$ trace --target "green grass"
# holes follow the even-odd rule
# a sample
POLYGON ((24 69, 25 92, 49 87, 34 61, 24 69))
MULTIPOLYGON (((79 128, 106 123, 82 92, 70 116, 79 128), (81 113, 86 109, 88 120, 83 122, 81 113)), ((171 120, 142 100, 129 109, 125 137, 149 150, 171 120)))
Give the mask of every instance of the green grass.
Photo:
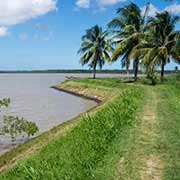
POLYGON ((78 85, 88 88, 94 88, 99 89, 112 90, 112 88, 122 88, 126 85, 123 85, 122 80, 119 78, 96 78, 95 80, 91 78, 82 78, 78 79, 68 80, 63 83, 73 85, 78 85))
POLYGON ((157 92, 160 99, 158 106, 158 113, 159 127, 161 132, 160 136, 158 140, 159 148, 159 152, 164 160, 165 161, 163 177, 164 180, 179 180, 180 178, 180 87, 179 83, 173 83, 172 82, 168 85, 163 85, 159 87, 157 92))
MULTIPOLYGON (((15 166, 0 174, 0 179, 4 180, 29 179, 41 180, 68 179, 78 180, 87 179, 107 180, 111 179, 132 180, 147 179, 180 180, 180 77, 169 77, 165 79, 165 83, 154 86, 150 86, 148 82, 143 78, 134 83, 123 83, 119 78, 82 79, 68 80, 63 84, 77 85, 92 89, 108 90, 110 98, 92 112, 85 114, 76 119, 76 125, 74 129, 68 131, 66 134, 57 136, 38 151, 24 160, 20 160, 15 166)), ((46 136, 42 135, 40 140, 45 141, 46 136)), ((71 121, 67 123, 71 124, 71 121)), ((58 132, 58 128, 55 130, 58 132)))
MULTIPOLYGON (((100 179, 110 179, 107 177, 112 177, 115 172, 114 162, 116 161, 117 154, 124 151, 124 146, 120 146, 120 144, 124 144, 128 138, 130 130, 135 122, 134 117, 137 109, 143 96, 143 89, 138 87, 125 89, 118 93, 114 99, 93 115, 87 115, 82 117, 80 124, 65 136, 52 141, 37 154, 23 161, 19 162, 16 166, 5 173, 1 174, 0 179, 39 179, 80 179, 100 179)), ((113 78, 111 84, 117 83, 113 78)), ((108 81, 103 83, 108 86, 108 81)))

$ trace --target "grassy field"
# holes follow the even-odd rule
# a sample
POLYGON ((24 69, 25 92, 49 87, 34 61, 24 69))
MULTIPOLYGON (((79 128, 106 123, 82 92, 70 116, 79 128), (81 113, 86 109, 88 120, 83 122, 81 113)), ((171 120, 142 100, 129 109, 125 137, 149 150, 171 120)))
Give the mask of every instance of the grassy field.
POLYGON ((107 180, 111 179, 136 180, 153 180, 151 179, 174 180, 180 180, 180 84, 178 79, 174 78, 168 78, 164 84, 159 84, 156 86, 151 86, 141 80, 136 83, 123 83, 120 79, 114 78, 106 78, 102 79, 82 79, 70 80, 58 86, 62 88, 69 88, 76 93, 100 98, 103 102, 95 109, 79 117, 75 126, 63 135, 58 135, 50 139, 46 145, 24 159, 19 161, 12 167, 0 174, 0 179, 4 180, 25 179, 47 180, 56 179, 90 179, 107 180))

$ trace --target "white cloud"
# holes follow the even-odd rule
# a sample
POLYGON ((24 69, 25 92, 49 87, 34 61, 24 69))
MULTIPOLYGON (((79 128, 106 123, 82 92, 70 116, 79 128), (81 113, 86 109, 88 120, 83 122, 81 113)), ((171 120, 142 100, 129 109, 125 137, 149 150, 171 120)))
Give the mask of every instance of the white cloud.
MULTIPOLYGON (((58 0, 0 0, 0 26, 3 26, 1 27, 0 28, 0 37, 5 36, 8 34, 8 30, 7 27, 10 26, 25 22, 26 21, 39 16, 44 15, 47 13, 56 9, 57 1, 58 0)), ((22 39, 26 39, 27 38, 23 35, 22 35, 18 38, 22 39)))
POLYGON ((115 4, 119 2, 125 2, 127 0, 96 0, 102 5, 111 5, 115 4))
POLYGON ((28 39, 28 35, 24 33, 25 34, 20 34, 19 37, 20 40, 25 41, 28 39))
POLYGON ((91 3, 95 3, 101 6, 110 5, 116 4, 116 3, 120 2, 124 2, 127 0, 77 0, 76 3, 77 7, 82 8, 89 8, 91 3))
POLYGON ((165 10, 173 14, 180 14, 180 4, 176 3, 173 4, 165 8, 165 10))
POLYGON ((13 25, 24 22, 30 19, 35 18, 41 15, 43 15, 51 11, 56 9, 56 5, 57 1, 55 0, 0 0, 0 25, 6 26, 9 25, 13 25))
POLYGON ((77 0, 76 5, 80 8, 89 8, 90 4, 90 0, 77 0))
MULTIPOLYGON (((155 16, 155 15, 158 11, 159 13, 165 11, 167 11, 173 14, 180 14, 180 4, 176 3, 173 4, 166 7, 162 10, 160 10, 155 6, 152 4, 149 5, 149 9, 148 16, 155 16)), ((144 14, 146 9, 146 6, 145 6, 141 8, 141 13, 144 14)))
POLYGON ((0 37, 4 37, 8 35, 9 33, 8 34, 8 29, 5 27, 0 27, 0 37))
MULTIPOLYGON (((128 0, 76 0, 76 6, 79 8, 86 8, 86 9, 90 7, 91 3, 92 5, 93 3, 98 5, 100 10, 98 10, 98 12, 102 10, 104 11, 105 10, 105 6, 109 5, 113 5, 120 2, 124 2, 128 0)), ((175 3, 166 7, 162 10, 158 9, 156 6, 151 3, 150 3, 149 7, 148 16, 156 16, 154 15, 158 12, 161 12, 165 10, 173 14, 180 14, 180 5, 179 3, 175 3)), ((145 6, 141 8, 141 11, 142 15, 145 13, 146 7, 147 6, 145 6)), ((76 11, 79 9, 75 9, 76 11)))
MULTIPOLYGON (((148 15, 149 16, 155 16, 156 13, 159 12, 158 8, 153 5, 154 4, 149 4, 148 15)), ((146 10, 147 6, 145 6, 141 8, 141 14, 144 15, 146 10)))

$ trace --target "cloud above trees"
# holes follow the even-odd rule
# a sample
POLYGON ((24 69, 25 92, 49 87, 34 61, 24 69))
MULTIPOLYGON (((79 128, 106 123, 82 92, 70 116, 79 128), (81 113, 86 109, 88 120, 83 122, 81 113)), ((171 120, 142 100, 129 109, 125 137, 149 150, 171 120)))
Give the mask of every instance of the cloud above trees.
POLYGON ((25 22, 28 20, 47 14, 47 13, 56 9, 57 0, 0 0, 0 36, 4 36, 7 35, 7 31, 8 31, 7 27, 10 26, 25 22))

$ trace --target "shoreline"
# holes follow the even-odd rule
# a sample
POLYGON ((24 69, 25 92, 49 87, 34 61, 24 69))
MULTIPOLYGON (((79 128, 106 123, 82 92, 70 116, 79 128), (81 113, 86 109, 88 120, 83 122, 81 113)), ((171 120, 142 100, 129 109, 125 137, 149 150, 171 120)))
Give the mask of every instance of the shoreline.
POLYGON ((78 93, 74 91, 69 90, 58 86, 53 86, 50 88, 52 88, 59 91, 69 94, 73 95, 77 97, 83 98, 84 99, 93 101, 98 104, 99 104, 103 101, 99 99, 100 98, 88 96, 83 94, 78 93))
POLYGON ((102 105, 104 101, 100 100, 99 98, 81 94, 68 89, 61 88, 56 85, 51 87, 52 88, 62 92, 66 93, 82 98, 96 102, 97 104, 84 112, 82 112, 73 118, 67 120, 60 124, 56 126, 51 128, 50 130, 43 133, 29 140, 22 143, 23 144, 18 144, 13 148, 6 152, 1 155, 0 156, 0 172, 2 172, 12 167, 19 161, 28 158, 30 154, 31 155, 37 153, 52 140, 59 137, 64 136, 67 132, 72 130, 73 128, 77 126, 80 121, 80 118, 86 114, 95 111, 102 105))

